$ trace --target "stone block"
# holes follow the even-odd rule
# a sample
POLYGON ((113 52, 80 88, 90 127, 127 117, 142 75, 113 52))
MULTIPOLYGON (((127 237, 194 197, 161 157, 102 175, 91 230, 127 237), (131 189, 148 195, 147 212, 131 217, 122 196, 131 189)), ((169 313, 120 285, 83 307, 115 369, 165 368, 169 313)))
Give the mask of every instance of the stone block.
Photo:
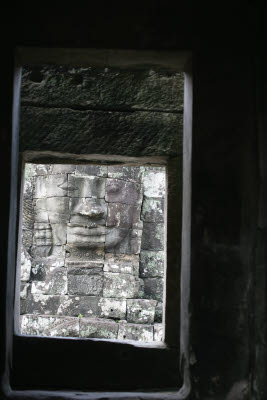
POLYGON ((163 303, 158 301, 156 306, 155 313, 155 322, 161 323, 163 318, 163 303))
POLYGON ((163 341, 163 325, 161 324, 154 324, 154 336, 153 340, 156 341, 160 342, 163 341))
POLYGON ((147 198, 145 196, 142 205, 142 207, 141 220, 147 222, 154 222, 158 223, 160 222, 164 222, 164 199, 160 198, 160 199, 147 198))
POLYGON ((55 174, 57 175, 38 176, 36 177, 36 181, 33 195, 35 199, 36 198, 57 197, 67 196, 68 192, 68 189, 67 174, 55 174))
POLYGON ((70 215, 71 213, 70 222, 72 224, 78 224, 90 227, 94 227, 106 224, 107 212, 107 204, 104 200, 100 199, 86 198, 70 198, 70 215))
POLYGON ((31 257, 23 245, 22 246, 21 251, 20 270, 20 280, 23 281, 29 281, 30 279, 31 271, 32 259, 31 257))
POLYGON ((154 156, 164 156, 174 157, 182 153, 183 115, 178 113, 147 112, 143 111, 134 112, 117 112, 90 110, 82 112, 82 119, 80 110, 60 109, 26 106, 21 106, 21 112, 20 151, 50 151, 80 154, 115 154, 129 157, 154 156), (42 141, 38 140, 42 135, 42 141))
POLYGON ((49 172, 47 173, 52 174, 66 174, 75 173, 76 169, 76 165, 74 164, 51 164, 50 167, 49 172))
POLYGON ((68 293, 74 295, 86 295, 93 296, 102 295, 103 289, 103 275, 101 274, 97 274, 93 275, 68 275, 68 293))
POLYGON ((79 318, 69 317, 42 316, 40 315, 26 315, 28 314, 21 316, 20 325, 20 329, 22 334, 29 335, 50 336, 73 337, 79 337, 79 318))
POLYGON ((95 176, 89 176, 69 175, 68 180, 68 195, 71 197, 78 197, 78 198, 82 197, 91 198, 91 197, 98 198, 104 198, 105 194, 106 179, 101 177, 95 176))
POLYGON ((30 252, 31 247, 33 242, 33 232, 32 228, 31 230, 26 229, 22 229, 22 243, 27 251, 30 252))
POLYGON ((104 272, 115 272, 127 274, 130 274, 138 276, 139 274, 139 256, 134 254, 118 254, 106 253, 105 255, 104 268, 104 272))
POLYGON ((132 324, 130 323, 120 322, 122 323, 119 323, 118 340, 132 340, 146 342, 152 342, 153 340, 153 326, 151 325, 132 324))
POLYGON ((66 224, 62 224, 58 223, 59 224, 41 223, 35 223, 34 225, 33 238, 33 244, 39 246, 45 246, 54 245, 54 246, 66 244, 67 228, 66 224))
POLYGON ((160 302, 162 302, 163 296, 163 288, 164 280, 161 278, 145 278, 143 279, 144 283, 144 298, 156 300, 160 302))
POLYGON ((42 175, 46 175, 50 174, 52 166, 51 164, 34 164, 28 163, 25 165, 29 168, 32 175, 33 176, 42 175))
POLYGON ((162 223, 150 223, 144 222, 143 229, 142 242, 141 246, 142 250, 146 250, 159 251, 164 250, 164 224, 162 223))
POLYGON ((69 261, 65 263, 68 271, 68 275, 90 275, 101 274, 103 271, 103 264, 102 264, 98 262, 78 261, 69 261))
POLYGON ((78 247, 72 246, 68 244, 67 246, 66 244, 66 260, 69 261, 80 261, 84 260, 93 261, 104 261, 104 247, 100 246, 97 248, 92 249, 87 247, 78 247))
POLYGON ((109 203, 108 207, 107 218, 107 226, 118 227, 118 228, 127 229, 137 228, 142 229, 143 224, 140 218, 141 209, 141 205, 136 206, 127 204, 119 203, 109 203))
POLYGON ((26 300, 28 296, 30 287, 30 283, 26 282, 21 282, 20 285, 20 299, 22 300, 26 300))
POLYGON ((80 337, 96 338, 117 339, 117 337, 119 325, 115 322, 111 320, 106 319, 106 320, 102 319, 92 318, 80 318, 80 337))
POLYGON ((31 275, 31 280, 36 281, 45 281, 46 279, 47 272, 49 272, 50 268, 55 269, 53 268, 64 267, 65 263, 65 262, 64 258, 60 258, 54 257, 48 258, 44 257, 46 258, 34 258, 32 262, 31 275))
POLYGON ((29 314, 44 315, 57 315, 61 304, 65 304, 67 296, 54 295, 38 294, 32 294, 28 297, 27 304, 27 313, 29 314))
POLYGON ((38 258, 49 257, 50 260, 55 260, 56 258, 60 258, 60 259, 65 257, 65 247, 64 245, 60 246, 55 246, 49 245, 51 246, 46 245, 48 246, 32 246, 31 251, 32 258, 38 258))
POLYGON ((80 165, 76 165, 76 169, 75 174, 78 175, 85 175, 94 176, 107 177, 108 173, 108 168, 107 166, 95 165, 88 165, 82 164, 80 165))
POLYGON ((106 237, 106 227, 104 226, 89 227, 75 224, 67 224, 67 241, 69 245, 73 245, 77 247, 86 247, 94 249, 100 246, 104 246, 105 241, 106 237))
POLYGON ((25 180, 24 184, 23 203, 23 229, 32 229, 33 227, 34 218, 33 203, 33 197, 32 199, 33 191, 33 186, 31 181, 29 180, 25 180))
POLYGON ((64 301, 61 300, 60 304, 56 313, 60 315, 72 316, 95 317, 100 317, 101 309, 99 305, 99 296, 92 296, 68 295, 70 296, 65 296, 64 301))
POLYGON ((126 318, 126 300, 113 298, 105 298, 101 297, 99 301, 100 312, 100 316, 105 318, 124 319, 126 318))
POLYGON ((142 297, 143 289, 143 283, 142 279, 130 274, 104 272, 104 282, 103 295, 104 297, 127 298, 135 298, 142 297))
POLYGON ((35 216, 35 222, 50 223, 67 223, 70 217, 69 204, 69 198, 65 197, 50 197, 52 198, 36 199, 34 210, 35 216))
POLYGON ((115 228, 111 228, 107 227, 106 232, 105 252, 110 252, 118 254, 120 253, 125 254, 139 254, 140 252, 141 246, 142 230, 131 229, 131 230, 115 228))
POLYGON ((31 290, 32 294, 44 294, 59 295, 63 295, 67 293, 67 269, 63 267, 50 267, 49 271, 46 274, 46 281, 33 281, 32 283, 31 290))
POLYGON ((142 172, 141 171, 140 167, 128 166, 108 166, 108 176, 109 178, 120 179, 128 181, 136 182, 137 183, 141 183, 142 172))
POLYGON ((143 176, 144 196, 146 197, 161 198, 165 196, 166 177, 165 168, 163 167, 145 167, 145 170, 143 176))
POLYGON ((106 191, 105 198, 107 202, 114 203, 120 203, 132 205, 137 205, 141 203, 142 199, 142 189, 141 185, 134 182, 127 181, 116 179, 108 178, 106 185, 106 191))
POLYGON ((128 299, 127 302, 127 322, 141 324, 153 324, 154 322, 155 311, 156 303, 158 303, 154 300, 136 299, 128 299))
MULTIPOLYGON (((97 106, 104 109, 112 109, 118 110, 127 108, 149 110, 170 111, 175 112, 183 110, 183 74, 179 72, 173 72, 167 71, 162 68, 149 68, 145 67, 141 69, 117 68, 100 68, 64 66, 34 66, 34 72, 37 68, 38 73, 42 78, 41 85, 36 84, 31 78, 33 69, 30 67, 23 68, 22 91, 22 98, 29 103, 37 105, 49 105, 56 107, 91 106, 97 106)), ((103 58, 100 63, 104 65, 103 58)))
POLYGON ((164 252, 162 251, 150 251, 142 250, 140 254, 140 276, 145 278, 152 277, 163 277, 164 275, 164 252))
POLYGON ((53 245, 52 234, 52 228, 50 223, 36 223, 34 224, 33 237, 33 244, 39 246, 51 246, 53 245))

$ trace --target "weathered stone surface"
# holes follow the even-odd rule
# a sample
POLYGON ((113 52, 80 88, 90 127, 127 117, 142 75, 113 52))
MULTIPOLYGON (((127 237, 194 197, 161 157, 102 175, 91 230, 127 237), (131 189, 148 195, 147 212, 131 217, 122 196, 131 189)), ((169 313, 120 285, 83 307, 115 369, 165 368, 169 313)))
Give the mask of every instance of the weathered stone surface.
POLYGON ((54 315, 73 316, 77 317, 79 316, 96 317, 100 316, 99 297, 89 296, 50 295, 38 294, 33 294, 28 297, 27 306, 26 312, 31 314, 48 315, 54 315))
POLYGON ((78 261, 82 260, 95 261, 103 261, 104 259, 104 247, 102 246, 97 247, 99 248, 94 248, 94 249, 86 247, 78 247, 67 245, 66 246, 66 259, 69 261, 78 261))
POLYGON ((136 206, 120 203, 109 203, 108 207, 107 220, 107 226, 111 226, 118 227, 124 229, 132 229, 130 228, 138 229, 142 229, 143 224, 140 218, 141 209, 141 205, 136 206))
POLYGON ((95 317, 100 316, 101 309, 99 305, 99 297, 93 296, 67 295, 69 296, 65 296, 64 300, 65 301, 61 300, 56 314, 63 315, 72 316, 95 317))
POLYGON ((105 298, 101 297, 99 301, 100 312, 100 316, 106 318, 125 319, 126 317, 126 300, 113 298, 105 298))
POLYGON ((145 278, 143 279, 144 285, 144 298, 150 299, 154 299, 160 302, 162 301, 163 295, 163 286, 164 282, 162 278, 145 278))
POLYGON ((27 335, 52 336, 75 337, 79 336, 79 318, 67 317, 41 316, 39 315, 22 315, 21 318, 21 333, 27 335))
MULTIPOLYGON (((41 175, 46 175, 50 173, 51 173, 52 167, 52 165, 50 164, 35 164, 27 163, 26 166, 26 168, 29 168, 29 172, 32 176, 41 175)), ((26 172, 26 169, 25 170, 26 172)))
POLYGON ((33 238, 33 244, 40 246, 53 245, 52 234, 52 229, 51 224, 47 223, 35 223, 34 225, 33 238))
POLYGON ((85 111, 65 109, 56 109, 26 106, 21 106, 21 129, 20 152, 28 150, 37 151, 52 151, 81 154, 115 154, 138 157, 143 156, 168 156, 173 157, 182 152, 182 134, 183 118, 181 114, 156 112, 147 113, 142 111, 134 112, 85 111), (43 141, 39 140, 41 134, 43 141))
POLYGON ((153 169, 149 168, 146 167, 143 175, 144 195, 146 197, 160 198, 164 197, 165 193, 166 178, 165 177, 165 169, 162 167, 154 167, 153 169))
POLYGON ((104 271, 107 272, 117 272, 126 274, 128 273, 134 275, 138 275, 139 273, 139 257, 138 255, 130 254, 118 254, 106 253, 105 256, 104 267, 104 271))
POLYGON ((68 180, 68 196, 71 197, 80 197, 78 198, 85 197, 104 198, 105 194, 105 189, 106 179, 101 177, 93 176, 87 176, 69 175, 68 180))
POLYGON ((27 282, 21 282, 20 287, 20 298, 21 300, 25 300, 27 299, 30 287, 30 284, 27 282))
POLYGON ((106 233, 105 251, 110 252, 126 254, 136 254, 140 253, 142 232, 141 230, 131 230, 115 228, 108 228, 107 226, 106 233))
POLYGON ((34 176, 41 175, 45 175, 52 174, 52 175, 56 174, 60 174, 75 173, 76 169, 76 165, 70 164, 34 164, 28 163, 25 165, 29 166, 32 175, 34 176))
POLYGON ((163 325, 161 324, 156 324, 158 323, 154 324, 154 341, 163 341, 163 325))
POLYGON ((31 294, 28 298, 27 304, 27 308, 26 312, 29 314, 46 315, 57 315, 58 311, 61 306, 61 304, 65 304, 65 303, 67 296, 54 295, 38 294, 31 294))
POLYGON ((140 204, 142 197, 142 189, 140 184, 134 182, 130 182, 118 179, 114 179, 108 178, 106 185, 106 191, 105 198, 107 202, 116 203, 122 203, 132 205, 140 204))
POLYGON ((104 282, 103 295, 104 297, 127 298, 138 298, 143 291, 143 281, 139 278, 130 274, 114 273, 104 272, 104 282))
POLYGON ((75 173, 76 169, 76 165, 70 164, 51 164, 51 168, 49 172, 49 174, 60 174, 75 173))
POLYGON ((144 197, 142 208, 141 219, 146 222, 164 222, 164 199, 160 198, 158 199, 148 198, 144 197))
POLYGON ((22 281, 29 281, 30 279, 31 269, 32 261, 31 257, 22 244, 21 253, 21 257, 20 264, 21 262, 20 279, 22 281))
POLYGON ((147 342, 152 342, 153 340, 153 327, 152 325, 130 324, 123 322, 119 323, 118 339, 121 340, 133 340, 147 342))
POLYGON ((183 108, 183 78, 181 73, 174 72, 170 73, 160 69, 141 69, 135 70, 111 68, 85 68, 58 66, 41 66, 35 68, 42 78, 41 82, 37 83, 31 80, 32 72, 31 68, 23 68, 22 91, 22 96, 23 102, 38 105, 45 105, 49 104, 56 107, 73 106, 95 106, 120 110, 124 108, 155 110, 169 110, 174 112, 183 108))
POLYGON ((119 325, 115 322, 111 320, 107 320, 94 318, 80 318, 80 337, 100 338, 113 339, 117 339, 117 337, 119 325))
POLYGON ((163 277, 164 275, 164 252, 162 251, 150 251, 142 250, 140 254, 140 276, 145 278, 152 277, 163 277))
POLYGON ((87 275, 75 275, 71 274, 69 275, 68 276, 68 292, 69 294, 78 295, 90 295, 88 296, 102 295, 103 289, 103 275, 101 274, 87 275))
POLYGON ((37 199, 34 209, 35 217, 35 222, 50 223, 67 223, 70 217, 69 204, 69 198, 65 197, 50 197, 52 198, 37 199))
POLYGON ((71 216, 70 219, 70 223, 74 224, 80 224, 84 226, 93 227, 106 224, 107 210, 107 203, 103 200, 99 199, 87 198, 71 198, 69 208, 70 206, 70 212, 71 216))
POLYGON ((50 267, 49 271, 46 272, 46 281, 33 281, 31 289, 32 294, 47 294, 62 295, 67 293, 67 269, 63 267, 50 267))
POLYGON ((33 207, 33 198, 32 200, 33 192, 32 180, 25 180, 24 186, 23 201, 23 228, 26 229, 32 229, 33 227, 34 220, 33 207))
POLYGON ((65 257, 65 248, 64 244, 63 246, 56 245, 58 246, 49 245, 51 246, 46 245, 48 246, 32 246, 31 251, 32 258, 39 258, 48 257, 51 259, 55 260, 56 258, 60 258, 60 259, 65 257))
POLYGON ((109 166, 108 169, 108 177, 111 178, 120 179, 128 181, 132 181, 134 182, 141 183, 142 172, 140 168, 141 167, 127 166, 109 166))
POLYGON ((25 248, 29 253, 31 248, 33 240, 33 232, 32 230, 24 229, 22 231, 22 243, 25 247, 25 248))
POLYGON ((100 274, 103 270, 103 264, 97 262, 81 261, 70 261, 66 262, 66 266, 68 271, 68 275, 89 275, 100 274))
POLYGON ((131 323, 148 324, 153 324, 154 322, 155 311, 156 303, 158 303, 154 300, 136 299, 128 299, 127 302, 127 321, 131 323))
POLYGON ((158 301, 156 306, 155 313, 155 322, 161 323, 162 322, 163 314, 163 303, 160 301, 158 301))
POLYGON ((52 257, 48 258, 46 257, 44 258, 34 258, 32 262, 31 275, 31 280, 41 281, 45 281, 47 272, 49 272, 52 267, 52 271, 56 268, 65 266, 65 262, 64 258, 52 257))
POLYGON ((104 226, 88 227, 75 224, 67 224, 67 240, 69 245, 71 245, 91 248, 93 249, 99 246, 104 245, 106 236, 106 227, 104 226))
POLYGON ((40 246, 53 245, 61 245, 66 244, 67 227, 66 224, 61 224, 39 223, 35 223, 34 225, 33 240, 33 244, 40 246))
POLYGON ((164 224, 160 223, 150 223, 144 222, 143 229, 142 242, 141 246, 142 250, 148 250, 159 251, 164 250, 164 224))
POLYGON ((55 197, 67 196, 68 190, 67 175, 65 174, 56 174, 58 175, 37 176, 36 180, 35 189, 33 195, 34 198, 38 198, 55 197))
POLYGON ((108 168, 107 166, 95 165, 77 165, 76 168, 75 174, 77 175, 81 175, 98 176, 107 177, 108 173, 108 168))

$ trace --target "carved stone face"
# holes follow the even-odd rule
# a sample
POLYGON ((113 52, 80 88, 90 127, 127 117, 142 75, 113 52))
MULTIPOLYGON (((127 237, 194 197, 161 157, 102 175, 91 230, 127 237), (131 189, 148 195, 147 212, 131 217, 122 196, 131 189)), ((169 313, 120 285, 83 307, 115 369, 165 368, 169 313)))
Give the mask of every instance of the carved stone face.
POLYGON ((79 176, 74 169, 73 173, 49 174, 45 176, 38 176, 36 182, 35 196, 36 200, 35 211, 34 244, 38 246, 52 246, 67 245, 92 249, 102 248, 107 252, 117 251, 123 253, 139 253, 140 247, 142 224, 140 217, 142 198, 142 184, 133 179, 126 177, 107 177, 107 173, 103 176, 87 175, 83 170, 79 176))
POLYGON ((91 176, 76 176, 70 175, 69 179, 68 194, 70 198, 69 208, 70 212, 70 219, 67 225, 67 243, 79 247, 85 247, 92 248, 103 247, 108 251, 115 247, 129 235, 131 241, 133 236, 132 229, 140 229, 141 193, 141 185, 134 182, 130 182, 120 179, 114 179, 91 176))

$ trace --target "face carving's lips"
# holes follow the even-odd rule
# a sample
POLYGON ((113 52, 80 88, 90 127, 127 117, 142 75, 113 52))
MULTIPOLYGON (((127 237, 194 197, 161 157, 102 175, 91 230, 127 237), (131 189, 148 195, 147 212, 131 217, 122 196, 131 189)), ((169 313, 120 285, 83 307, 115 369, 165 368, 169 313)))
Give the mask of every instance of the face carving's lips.
POLYGON ((106 231, 106 227, 104 226, 84 226, 73 224, 68 224, 68 234, 80 236, 101 236, 105 235, 106 231))

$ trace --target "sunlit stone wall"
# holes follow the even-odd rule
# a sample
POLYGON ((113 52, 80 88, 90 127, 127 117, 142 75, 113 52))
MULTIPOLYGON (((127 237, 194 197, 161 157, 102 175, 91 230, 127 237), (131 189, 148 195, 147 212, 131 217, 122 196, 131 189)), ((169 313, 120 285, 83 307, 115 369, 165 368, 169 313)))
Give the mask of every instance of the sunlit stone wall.
POLYGON ((89 337, 125 340, 158 341, 162 340, 162 313, 164 266, 164 223, 165 169, 161 167, 109 166, 92 165, 26 164, 24 192, 21 262, 21 333, 31 335, 89 337))

